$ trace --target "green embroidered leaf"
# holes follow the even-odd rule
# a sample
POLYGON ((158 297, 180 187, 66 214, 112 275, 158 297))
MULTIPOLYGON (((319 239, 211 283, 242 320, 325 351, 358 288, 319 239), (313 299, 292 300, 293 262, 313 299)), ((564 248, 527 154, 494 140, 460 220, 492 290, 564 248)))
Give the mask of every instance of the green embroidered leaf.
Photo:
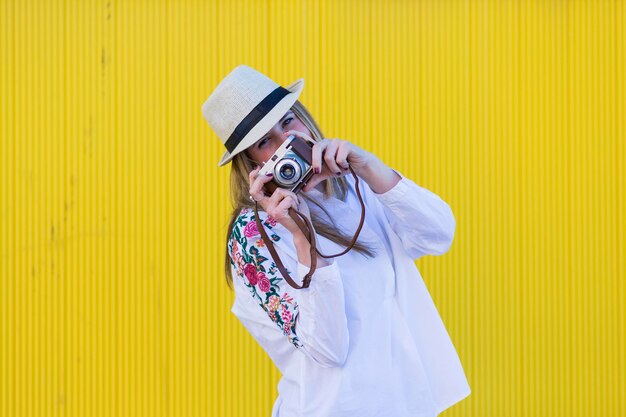
POLYGON ((252 257, 245 252, 244 251, 242 256, 243 258, 245 263, 248 263, 253 264, 253 257, 252 257))

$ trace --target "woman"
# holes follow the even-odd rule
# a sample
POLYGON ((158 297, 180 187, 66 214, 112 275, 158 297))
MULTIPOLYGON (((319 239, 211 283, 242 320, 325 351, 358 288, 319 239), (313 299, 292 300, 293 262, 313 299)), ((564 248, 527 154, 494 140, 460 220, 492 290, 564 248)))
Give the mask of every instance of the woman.
POLYGON ((234 208, 226 239, 226 277, 235 292, 235 300, 231 310, 268 354, 282 374, 271 416, 395 416, 434 416, 469 395, 470 390, 457 354, 414 262, 423 255, 441 255, 449 249, 454 236, 455 220, 449 206, 437 196, 386 165, 374 155, 345 140, 324 138, 318 126, 298 99, 303 87, 302 78, 285 88, 252 68, 241 64, 224 78, 203 105, 203 115, 227 149, 218 166, 231 162, 231 192, 234 208), (257 176, 258 171, 290 134, 315 142, 312 150, 314 175, 298 194, 279 187, 271 194, 266 191, 272 176, 257 176), (308 288, 296 289, 287 284, 259 233, 253 208, 256 200, 260 219, 286 269, 297 283, 301 283, 311 266, 310 243, 288 213, 291 207, 311 219, 319 252, 327 255, 342 252, 349 244, 359 224, 361 209, 355 186, 359 188, 366 208, 364 224, 354 247, 343 256, 327 259, 317 255, 317 265, 308 288), (358 185, 351 173, 350 166, 359 179, 358 185))

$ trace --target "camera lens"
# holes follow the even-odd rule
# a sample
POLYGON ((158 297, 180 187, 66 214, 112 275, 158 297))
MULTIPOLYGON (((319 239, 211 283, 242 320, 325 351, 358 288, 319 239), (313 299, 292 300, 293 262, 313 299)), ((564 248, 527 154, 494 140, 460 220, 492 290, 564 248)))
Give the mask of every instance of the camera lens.
POLYGON ((296 183, 300 180, 301 176, 301 170, 300 166, 297 161, 291 158, 282 158, 276 165, 274 172, 275 172, 275 176, 274 180, 281 186, 290 186, 296 183))
POLYGON ((292 179, 295 174, 295 169, 290 165, 283 165, 280 169, 280 174, 283 179, 288 180, 292 179))

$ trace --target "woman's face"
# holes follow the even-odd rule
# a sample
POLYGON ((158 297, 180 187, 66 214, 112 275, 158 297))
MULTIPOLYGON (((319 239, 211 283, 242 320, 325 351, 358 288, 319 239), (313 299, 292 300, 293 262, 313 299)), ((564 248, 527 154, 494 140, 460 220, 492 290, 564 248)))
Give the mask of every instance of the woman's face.
POLYGON ((302 132, 311 137, 313 136, 306 126, 296 117, 292 110, 288 110, 283 116, 270 130, 255 143, 247 148, 245 152, 247 153, 248 157, 255 161, 260 167, 268 160, 287 138, 283 133, 290 130, 302 132))

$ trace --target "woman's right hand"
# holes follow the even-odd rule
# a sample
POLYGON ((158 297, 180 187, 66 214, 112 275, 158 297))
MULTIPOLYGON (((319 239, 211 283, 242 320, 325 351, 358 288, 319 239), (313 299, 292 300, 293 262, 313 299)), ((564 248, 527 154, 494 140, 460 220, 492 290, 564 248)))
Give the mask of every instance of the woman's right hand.
POLYGON ((305 200, 301 197, 290 191, 280 187, 276 187, 275 191, 270 196, 266 195, 264 187, 265 183, 272 181, 273 176, 256 176, 261 167, 256 167, 249 175, 250 188, 249 193, 252 198, 257 201, 267 214, 273 218, 282 225, 294 235, 299 237, 304 236, 304 234, 290 216, 288 211, 291 207, 304 215, 310 220, 310 210, 305 200))

